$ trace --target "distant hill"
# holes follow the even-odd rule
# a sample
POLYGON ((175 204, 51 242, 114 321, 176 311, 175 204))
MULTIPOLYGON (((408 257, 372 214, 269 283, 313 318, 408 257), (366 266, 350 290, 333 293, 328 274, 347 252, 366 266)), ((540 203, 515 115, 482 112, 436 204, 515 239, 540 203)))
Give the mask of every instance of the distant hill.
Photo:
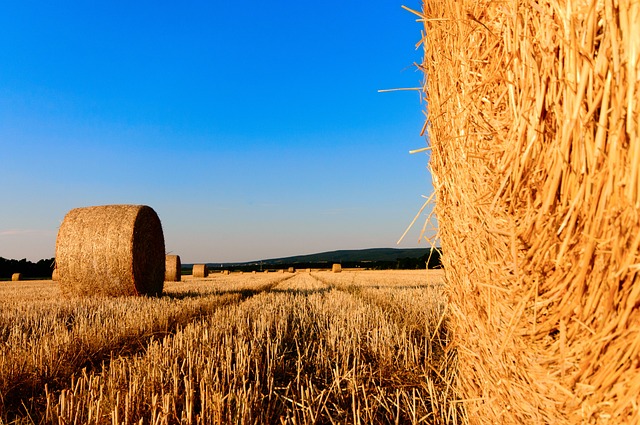
MULTIPOLYGON (((440 267, 440 254, 438 250, 431 252, 431 248, 369 248, 371 249, 348 250, 340 250, 303 255, 259 260, 237 263, 207 263, 208 267, 213 270, 218 269, 253 270, 278 269, 290 267, 299 268, 330 268, 332 264, 338 263, 347 268, 398 269, 412 269, 425 268, 427 260, 429 260, 429 268, 435 268, 440 267)), ((192 264, 183 264, 183 271, 191 270, 192 264)))
POLYGON ((329 263, 352 262, 396 261, 403 258, 419 258, 430 253, 430 248, 412 248, 406 249, 384 248, 369 248, 371 249, 349 250, 338 250, 313 254, 296 256, 273 259, 263 260, 263 264, 320 263, 325 262, 329 263))

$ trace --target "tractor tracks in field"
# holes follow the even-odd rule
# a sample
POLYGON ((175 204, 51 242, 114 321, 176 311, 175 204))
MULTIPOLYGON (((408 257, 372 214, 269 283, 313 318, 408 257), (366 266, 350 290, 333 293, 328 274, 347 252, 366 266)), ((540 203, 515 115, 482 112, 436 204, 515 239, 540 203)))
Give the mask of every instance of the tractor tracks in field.
POLYGON ((439 283, 433 283, 422 285, 386 285, 376 284, 368 285, 356 284, 355 279, 350 284, 340 284, 316 275, 311 276, 323 283, 332 290, 340 291, 374 308, 379 309, 387 320, 394 323, 407 333, 407 338, 417 341, 424 341, 426 348, 423 356, 425 361, 438 363, 434 369, 444 369, 443 364, 451 361, 448 348, 450 337, 448 326, 448 316, 446 302, 443 292, 443 285, 439 283))

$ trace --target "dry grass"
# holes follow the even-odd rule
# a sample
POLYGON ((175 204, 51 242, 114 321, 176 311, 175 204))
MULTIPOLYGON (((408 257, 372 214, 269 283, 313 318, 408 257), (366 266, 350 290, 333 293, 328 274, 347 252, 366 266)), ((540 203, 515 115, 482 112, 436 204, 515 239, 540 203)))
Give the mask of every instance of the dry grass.
POLYGON ((184 282, 167 283, 163 298, 106 298, 61 299, 58 287, 44 282, 27 282, 0 288, 0 422, 109 424, 114 423, 192 424, 201 423, 446 423, 458 413, 450 406, 442 404, 449 389, 446 378, 454 357, 447 347, 445 304, 439 277, 427 270, 403 274, 368 272, 221 275, 201 279, 185 276, 184 282))
POLYGON ((451 326, 459 357, 457 397, 463 401, 468 423, 640 423, 640 111, 640 2, 627 0, 531 1, 424 0, 419 16, 424 26, 424 45, 425 100, 428 105, 428 128, 438 221, 452 315, 451 326))

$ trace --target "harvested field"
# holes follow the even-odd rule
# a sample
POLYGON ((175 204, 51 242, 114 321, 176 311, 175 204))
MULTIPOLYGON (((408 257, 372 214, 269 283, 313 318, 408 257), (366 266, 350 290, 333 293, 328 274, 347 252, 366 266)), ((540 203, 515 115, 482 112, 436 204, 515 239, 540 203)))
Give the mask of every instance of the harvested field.
POLYGON ((0 288, 0 423, 161 423, 447 423, 456 412, 443 404, 447 399, 446 374, 455 358, 447 350, 446 305, 441 286, 442 273, 424 270, 411 272, 365 272, 273 274, 215 274, 205 279, 185 276, 182 282, 167 282, 162 298, 123 297, 62 299, 59 288, 48 281, 28 281, 0 288))

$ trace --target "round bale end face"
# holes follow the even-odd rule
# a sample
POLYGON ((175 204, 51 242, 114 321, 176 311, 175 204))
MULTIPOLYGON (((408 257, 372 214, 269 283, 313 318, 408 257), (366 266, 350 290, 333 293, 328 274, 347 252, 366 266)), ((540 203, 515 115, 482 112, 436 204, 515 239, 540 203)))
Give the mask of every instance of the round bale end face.
POLYGON ((21 281, 22 279, 22 274, 20 273, 13 273, 12 276, 12 281, 21 281))
POLYGON ((165 263, 164 238, 160 221, 154 210, 148 206, 134 205, 108 205, 73 209, 65 217, 59 231, 56 246, 56 262, 58 273, 58 279, 62 292, 69 296, 92 296, 161 295, 164 286, 165 263))
POLYGON ((133 261, 134 281, 137 293, 146 295, 157 296, 161 295, 163 290, 165 273, 165 251, 164 238, 160 220, 155 211, 151 208, 147 206, 141 206, 136 218, 133 230, 133 253, 134 257, 133 261))

